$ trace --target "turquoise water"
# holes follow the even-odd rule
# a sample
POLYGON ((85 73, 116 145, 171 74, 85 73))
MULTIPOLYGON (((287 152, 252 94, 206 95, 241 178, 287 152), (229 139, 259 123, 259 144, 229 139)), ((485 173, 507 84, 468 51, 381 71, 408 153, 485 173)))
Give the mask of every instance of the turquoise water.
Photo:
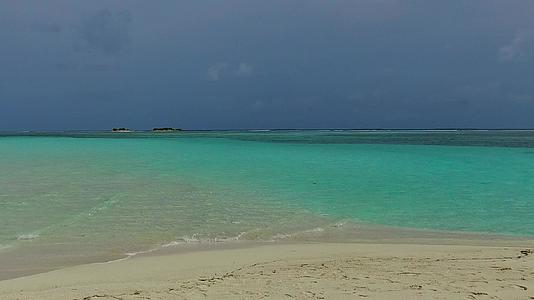
POLYGON ((51 134, 3 135, 0 139, 0 267, 3 256, 16 255, 22 261, 26 254, 38 259, 44 253, 56 264, 81 257, 104 257, 148 250, 165 244, 197 241, 268 240, 295 232, 320 229, 343 221, 416 228, 534 236, 534 132, 311 132, 209 132, 166 134, 55 133, 51 134))

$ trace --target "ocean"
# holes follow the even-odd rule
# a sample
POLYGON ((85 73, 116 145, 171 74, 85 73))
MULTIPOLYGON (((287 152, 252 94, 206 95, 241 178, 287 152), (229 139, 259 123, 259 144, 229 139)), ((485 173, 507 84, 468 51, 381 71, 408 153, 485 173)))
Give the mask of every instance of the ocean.
MULTIPOLYGON (((47 133, 5 133, 0 135, 0 279, 80 263, 116 259, 172 245, 208 244, 238 241, 276 241, 304 235, 309 238, 315 234, 319 240, 324 232, 331 236, 344 228, 368 225, 442 232, 460 232, 521 237, 534 237, 534 131, 414 131, 288 130, 284 131, 250 131, 155 133, 59 132, 47 133)), ((351 239, 346 231, 342 238, 351 239)))

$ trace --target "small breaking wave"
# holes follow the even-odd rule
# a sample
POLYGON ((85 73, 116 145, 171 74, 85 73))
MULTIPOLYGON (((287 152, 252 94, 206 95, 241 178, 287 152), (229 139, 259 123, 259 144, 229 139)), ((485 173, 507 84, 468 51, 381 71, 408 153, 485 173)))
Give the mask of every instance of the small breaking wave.
POLYGON ((325 231, 325 229, 321 227, 317 227, 315 228, 309 229, 296 232, 292 233, 279 233, 272 236, 272 241, 281 240, 292 238, 297 236, 302 235, 317 233, 321 233, 325 231))
POLYGON ((194 234, 190 236, 184 236, 180 238, 176 241, 170 242, 172 243, 167 244, 167 248, 170 244, 175 245, 179 244, 202 243, 219 243, 223 242, 236 241, 240 240, 243 236, 247 234, 247 232, 242 232, 235 236, 225 237, 208 237, 204 238, 200 235, 198 234, 194 234))
POLYGON ((310 229, 306 229, 298 231, 286 233, 279 233, 275 234, 271 237, 271 241, 278 241, 282 240, 295 239, 297 240, 301 238, 319 238, 325 234, 327 235, 333 232, 338 232, 346 227, 351 222, 347 220, 341 220, 334 223, 327 224, 323 224, 322 227, 315 227, 310 229))
POLYGON ((126 258, 132 257, 137 255, 146 254, 160 250, 165 248, 174 247, 193 244, 210 244, 230 242, 234 241, 238 241, 248 232, 242 232, 236 236, 226 237, 203 238, 200 234, 186 235, 181 237, 174 241, 169 242, 147 250, 138 251, 134 252, 128 252, 124 254, 128 256, 126 258))
POLYGON ((39 233, 30 233, 28 234, 24 234, 18 235, 16 239, 19 240, 25 241, 34 240, 40 237, 39 233))
POLYGON ((306 238, 324 234, 332 229, 338 230, 346 225, 346 221, 342 220, 335 223, 325 224, 321 227, 317 227, 286 233, 281 232, 274 234, 266 234, 259 228, 241 232, 234 236, 227 236, 221 235, 213 237, 214 236, 207 236, 204 234, 196 233, 189 235, 184 235, 172 241, 158 245, 150 249, 137 251, 128 252, 124 253, 125 257, 117 260, 128 259, 135 256, 147 254, 169 248, 191 245, 209 245, 222 244, 232 242, 246 241, 251 242, 255 241, 260 242, 273 242, 285 240, 289 240, 302 238, 306 238))

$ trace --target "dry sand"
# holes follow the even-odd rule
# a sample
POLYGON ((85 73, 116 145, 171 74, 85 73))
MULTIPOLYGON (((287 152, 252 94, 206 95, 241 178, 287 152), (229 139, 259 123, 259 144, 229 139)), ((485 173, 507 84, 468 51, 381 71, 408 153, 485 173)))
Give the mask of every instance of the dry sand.
POLYGON ((0 282, 0 299, 85 299, 89 300, 118 299, 257 299, 263 298, 278 299, 494 299, 534 299, 534 255, 532 242, 523 247, 395 244, 371 244, 357 243, 345 244, 317 243, 313 244, 274 244, 235 249, 213 250, 148 256, 100 264, 83 265, 0 282))

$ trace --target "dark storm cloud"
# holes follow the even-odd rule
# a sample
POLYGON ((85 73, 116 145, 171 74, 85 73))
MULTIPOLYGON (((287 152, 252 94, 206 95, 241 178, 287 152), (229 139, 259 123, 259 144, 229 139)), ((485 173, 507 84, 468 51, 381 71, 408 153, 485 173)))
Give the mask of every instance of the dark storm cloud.
POLYGON ((0 129, 16 129, 109 128, 115 126, 149 128, 155 125, 193 128, 336 127, 534 127, 534 20, 531 16, 534 6, 532 0, 478 0, 440 1, 406 0, 258 1, 242 0, 170 1, 121 1, 21 0, 0 3, 0 129))
POLYGON ((111 55, 116 55, 122 52, 130 44, 130 28, 131 16, 128 11, 124 11, 114 12, 107 9, 102 9, 95 12, 89 13, 83 16, 80 24, 77 28, 77 33, 79 40, 76 44, 76 49, 90 51, 98 51, 104 54, 111 55))
POLYGON ((36 31, 34 32, 49 33, 60 33, 62 30, 63 29, 59 24, 55 23, 35 23, 31 25, 31 30, 36 31))

